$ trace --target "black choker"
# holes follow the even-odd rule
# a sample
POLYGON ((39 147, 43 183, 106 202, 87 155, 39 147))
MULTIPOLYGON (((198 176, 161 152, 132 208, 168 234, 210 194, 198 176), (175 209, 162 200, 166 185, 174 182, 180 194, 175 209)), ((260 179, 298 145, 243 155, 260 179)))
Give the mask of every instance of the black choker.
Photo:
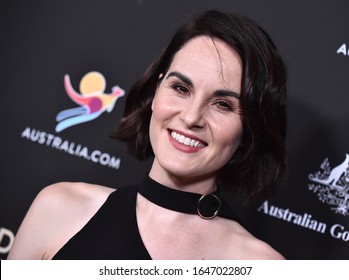
POLYGON ((139 193, 150 201, 160 206, 170 210, 190 214, 197 214, 204 219, 211 219, 217 216, 219 216, 231 219, 237 220, 234 214, 232 216, 232 211, 225 201, 222 199, 217 191, 207 195, 203 195, 195 193, 182 191, 167 187, 155 181, 148 176, 147 176, 139 186, 138 191, 139 193))

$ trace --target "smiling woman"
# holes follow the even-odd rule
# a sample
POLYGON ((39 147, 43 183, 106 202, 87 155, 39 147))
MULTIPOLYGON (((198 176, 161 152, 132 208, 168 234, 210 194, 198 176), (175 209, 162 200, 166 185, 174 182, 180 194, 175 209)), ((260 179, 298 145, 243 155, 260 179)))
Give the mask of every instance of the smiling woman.
POLYGON ((174 36, 162 55, 150 67, 128 93, 124 115, 119 127, 113 136, 126 143, 130 154, 140 159, 155 157, 148 176, 137 186, 122 187, 116 190, 100 186, 81 183, 76 184, 64 182, 47 187, 36 198, 19 230, 9 258, 33 259, 37 258, 58 259, 284 259, 281 255, 263 241, 257 239, 242 227, 220 189, 243 192, 247 201, 271 191, 281 184, 286 174, 285 147, 286 121, 285 117, 286 79, 286 70, 277 50, 268 35, 253 21, 242 16, 216 11, 208 11, 183 25, 174 36))
POLYGON ((155 159, 149 175, 163 184, 177 187, 199 193, 208 193, 214 190, 217 172, 229 161, 240 144, 242 133, 242 123, 240 113, 234 109, 240 105, 237 98, 240 91, 242 71, 239 55, 223 42, 212 39, 206 36, 199 36, 192 39, 176 53, 167 74, 165 74, 156 91, 152 104, 152 113, 149 132, 151 144, 155 155, 155 159), (198 148, 187 145, 193 140, 199 143, 198 148), (170 137, 173 131, 177 137, 170 137), (172 181, 175 176, 176 184, 172 181), (188 184, 189 180, 195 184, 188 184))
POLYGON ((226 189, 243 192, 247 203, 262 195, 269 194, 284 182, 286 176, 287 166, 285 150, 286 124, 285 104, 286 100, 286 84, 287 74, 286 69, 276 47, 266 32, 250 19, 238 15, 213 11, 209 11, 185 24, 178 30, 161 56, 148 69, 143 76, 133 87, 127 96, 124 117, 114 137, 127 143, 128 152, 141 160, 154 155, 149 136, 149 126, 152 115, 152 105, 155 93, 159 91, 165 81, 168 87, 173 87, 178 93, 195 95, 196 86, 204 79, 207 83, 211 76, 212 72, 200 77, 200 73, 207 68, 206 63, 210 59, 214 61, 217 71, 215 76, 221 84, 216 88, 212 88, 210 94, 218 98, 216 104, 217 108, 231 109, 234 113, 227 116, 235 116, 240 115, 243 131, 240 145, 228 162, 217 172, 216 180, 217 184, 226 189), (179 59, 185 55, 197 60, 199 65, 195 70, 191 69, 188 61, 186 71, 175 68, 177 63, 184 62, 179 59), (193 41, 199 42, 198 37, 207 43, 201 46, 206 49, 195 49, 193 41), (189 55, 186 49, 193 48, 189 55), (200 50, 200 56, 196 53, 200 50))

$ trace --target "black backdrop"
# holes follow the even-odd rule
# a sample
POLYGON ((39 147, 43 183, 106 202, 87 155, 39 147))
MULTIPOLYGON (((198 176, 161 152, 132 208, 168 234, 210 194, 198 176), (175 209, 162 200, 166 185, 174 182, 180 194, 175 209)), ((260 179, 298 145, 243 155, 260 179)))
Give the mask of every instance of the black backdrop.
POLYGON ((289 69, 288 128, 287 148, 290 166, 290 174, 286 185, 272 198, 261 200, 246 208, 236 205, 247 228, 256 236, 267 242, 289 259, 349 259, 349 176, 348 172, 349 134, 349 84, 348 80, 349 66, 349 2, 345 0, 325 1, 268 0, 172 1, 148 0, 129 1, 86 0, 70 1, 38 1, 0 0, 0 11, 1 48, 0 57, 1 120, 0 124, 1 142, 0 148, 1 162, 0 191, 0 258, 5 258, 22 219, 35 196, 46 185, 59 181, 82 181, 115 187, 140 181, 149 168, 150 161, 140 162, 125 155, 121 144, 109 138, 110 133, 117 127, 123 108, 124 98, 117 99, 113 111, 104 113, 94 120, 72 126, 60 132, 55 131, 56 115, 63 110, 78 107, 67 95, 63 82, 64 75, 69 74, 74 89, 79 93, 79 83, 83 76, 92 71, 97 71, 105 77, 107 93, 111 92, 113 86, 118 85, 126 91, 162 49, 176 27, 190 15, 211 8, 222 9, 241 13, 254 19, 266 29, 279 47, 289 69), (327 177, 334 178, 331 182, 326 182, 327 177))

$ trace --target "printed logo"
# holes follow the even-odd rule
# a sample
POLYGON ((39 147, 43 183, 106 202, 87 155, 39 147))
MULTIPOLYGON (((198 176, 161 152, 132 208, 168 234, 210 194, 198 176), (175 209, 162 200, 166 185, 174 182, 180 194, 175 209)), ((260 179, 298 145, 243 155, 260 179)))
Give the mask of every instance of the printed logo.
POLYGON ((349 154, 346 154, 345 160, 340 164, 332 169, 331 170, 330 163, 327 157, 320 166, 320 170, 316 172, 309 175, 309 179, 313 182, 308 185, 309 190, 316 194, 321 202, 325 203, 332 206, 331 210, 333 210, 338 214, 345 215, 343 216, 349 215, 348 211, 349 209, 349 154))
POLYGON ((100 116, 104 111, 111 112, 118 98, 124 96, 125 92, 118 86, 114 86, 111 93, 105 93, 106 83, 104 76, 101 73, 93 71, 84 75, 80 82, 80 93, 75 91, 71 84, 69 75, 64 75, 64 86, 67 94, 73 101, 79 105, 79 107, 69 109, 61 111, 56 117, 57 124, 55 130, 58 133, 72 126, 93 120, 100 116))

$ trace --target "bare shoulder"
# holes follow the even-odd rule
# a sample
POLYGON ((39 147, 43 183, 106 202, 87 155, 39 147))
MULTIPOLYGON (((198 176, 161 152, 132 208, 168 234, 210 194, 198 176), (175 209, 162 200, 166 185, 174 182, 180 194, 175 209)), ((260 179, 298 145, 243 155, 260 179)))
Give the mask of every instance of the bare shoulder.
POLYGON ((115 189, 93 184, 81 183, 61 182, 49 186, 43 189, 37 196, 34 201, 28 214, 32 211, 39 215, 50 218, 54 217, 59 220, 82 219, 90 218, 100 207, 105 201, 111 192, 115 191, 115 189), (51 215, 51 217, 47 216, 51 215))
POLYGON ((15 241, 8 257, 10 259, 49 259, 77 232, 78 232, 99 209, 108 197, 115 189, 93 184, 62 182, 48 186, 41 190, 33 202, 24 219, 16 235, 15 241))
POLYGON ((218 257, 224 259, 254 260, 280 260, 284 259, 284 257, 264 241, 260 240, 254 236, 247 230, 237 222, 230 220, 223 219, 216 223, 218 226, 215 231, 218 236, 220 241, 219 252, 220 252, 218 257))
POLYGON ((76 207, 85 207, 89 208, 104 202, 111 192, 115 191, 115 189, 99 185, 94 184, 82 183, 61 182, 49 186, 43 189, 38 195, 32 204, 42 204, 50 203, 46 206, 56 207, 65 209, 69 210, 69 206, 76 207))
POLYGON ((245 248, 246 252, 248 252, 248 255, 246 255, 246 259, 263 260, 284 260, 285 258, 278 252, 268 244, 266 242, 262 241, 251 235, 251 237, 246 239, 245 248))
POLYGON ((230 242, 233 254, 239 259, 264 260, 284 260, 285 258, 278 252, 265 242, 257 238, 240 225, 236 223, 233 227, 234 227, 234 233, 231 237, 230 242))

